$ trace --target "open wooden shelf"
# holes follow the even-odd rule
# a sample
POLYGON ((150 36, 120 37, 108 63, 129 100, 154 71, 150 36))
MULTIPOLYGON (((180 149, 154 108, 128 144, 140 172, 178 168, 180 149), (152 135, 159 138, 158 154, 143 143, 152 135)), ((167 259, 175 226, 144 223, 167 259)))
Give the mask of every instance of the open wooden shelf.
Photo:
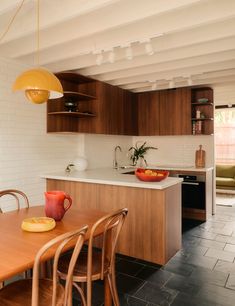
POLYGON ((209 120, 213 121, 215 119, 211 118, 193 118, 190 120, 195 121, 204 121, 209 120))
POLYGON ((57 112, 49 112, 48 115, 56 115, 63 116, 78 117, 95 117, 95 114, 83 112, 73 112, 63 111, 59 111, 57 112))
POLYGON ((64 96, 52 101, 48 101, 47 106, 47 132, 49 133, 53 132, 64 133, 76 133, 80 131, 83 126, 93 127, 95 120, 91 119, 99 115, 97 104, 97 81, 70 71, 64 71, 56 74, 61 83, 64 90, 64 96), (71 102, 71 108, 70 105, 71 102))
POLYGON ((191 111, 192 133, 194 135, 212 135, 214 132, 214 122, 213 124, 214 116, 213 95, 213 89, 209 87, 196 87, 191 89, 191 107, 192 107, 191 111), (196 118, 196 114, 198 110, 201 113, 199 114, 204 116, 204 118, 196 118), (209 101, 205 102, 198 102, 199 99, 202 99, 205 98, 209 101), (201 132, 197 133, 197 129, 201 130, 201 132))
POLYGON ((64 91, 64 96, 66 97, 70 97, 75 98, 79 100, 89 100, 96 99, 96 97, 94 96, 83 93, 72 91, 64 91))
POLYGON ((212 105, 213 107, 213 103, 212 102, 208 102, 204 103, 205 102, 201 103, 203 102, 192 102, 192 106, 193 105, 197 106, 195 105, 201 106, 205 106, 212 105))
POLYGON ((56 73, 56 76, 61 80, 63 80, 76 83, 76 84, 80 84, 93 82, 96 81, 92 79, 84 76, 82 75, 77 74, 71 71, 64 71, 66 72, 62 72, 56 73))

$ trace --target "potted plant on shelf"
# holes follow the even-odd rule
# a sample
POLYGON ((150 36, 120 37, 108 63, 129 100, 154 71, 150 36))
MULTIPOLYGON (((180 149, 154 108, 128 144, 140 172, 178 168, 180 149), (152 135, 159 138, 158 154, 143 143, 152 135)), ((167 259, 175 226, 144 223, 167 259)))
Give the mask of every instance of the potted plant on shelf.
POLYGON ((136 146, 132 146, 129 150, 131 153, 130 157, 133 166, 136 166, 138 161, 139 161, 139 165, 140 167, 147 166, 147 162, 145 158, 145 154, 151 149, 157 150, 156 149, 158 148, 150 146, 146 146, 146 142, 145 141, 142 145, 138 145, 138 141, 135 145, 136 146))

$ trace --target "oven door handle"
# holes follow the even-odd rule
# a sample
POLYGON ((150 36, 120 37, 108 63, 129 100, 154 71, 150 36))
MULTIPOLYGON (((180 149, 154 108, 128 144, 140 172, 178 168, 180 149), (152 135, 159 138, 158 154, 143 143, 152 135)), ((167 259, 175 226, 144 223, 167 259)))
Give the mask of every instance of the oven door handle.
POLYGON ((198 186, 199 184, 200 183, 191 182, 187 182, 183 181, 182 184, 187 185, 193 185, 198 186))

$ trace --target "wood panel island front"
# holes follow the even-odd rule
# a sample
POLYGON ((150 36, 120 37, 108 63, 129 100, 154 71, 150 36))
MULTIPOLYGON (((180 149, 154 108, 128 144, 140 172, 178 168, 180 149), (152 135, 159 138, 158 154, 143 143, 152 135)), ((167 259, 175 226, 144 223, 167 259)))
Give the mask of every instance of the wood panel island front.
POLYGON ((124 207, 127 207, 129 211, 127 219, 120 236, 117 252, 126 255, 162 265, 166 264, 171 257, 181 248, 181 183, 182 179, 170 177, 160 182, 141 182, 133 175, 123 174, 119 171, 111 169, 94 169, 85 171, 77 171, 69 174, 59 173, 45 175, 41 176, 47 180, 47 190, 62 190, 70 194, 73 200, 73 204, 82 209, 97 209, 108 212, 124 207))

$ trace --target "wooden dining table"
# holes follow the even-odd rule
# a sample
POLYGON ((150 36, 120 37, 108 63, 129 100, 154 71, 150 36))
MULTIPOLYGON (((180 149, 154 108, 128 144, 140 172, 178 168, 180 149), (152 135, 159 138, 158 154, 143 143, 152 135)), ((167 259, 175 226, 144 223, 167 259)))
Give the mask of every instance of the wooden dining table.
MULTIPOLYGON (((33 206, 35 207, 26 208, 10 212, 0 214, 0 282, 4 281, 33 267, 35 255, 42 246, 50 240, 62 234, 79 228, 85 225, 89 227, 85 239, 88 240, 89 238, 91 228, 95 222, 106 214, 105 212, 94 210, 79 210, 75 208, 72 208, 68 210, 61 221, 57 221, 55 229, 45 232, 29 232, 21 230, 21 223, 25 218, 45 216, 44 210, 44 206, 33 206)), ((104 285, 105 287, 105 306, 109 306, 112 305, 111 296, 107 280, 104 285)), ((50 259, 54 254, 46 254, 45 260, 50 259)))

